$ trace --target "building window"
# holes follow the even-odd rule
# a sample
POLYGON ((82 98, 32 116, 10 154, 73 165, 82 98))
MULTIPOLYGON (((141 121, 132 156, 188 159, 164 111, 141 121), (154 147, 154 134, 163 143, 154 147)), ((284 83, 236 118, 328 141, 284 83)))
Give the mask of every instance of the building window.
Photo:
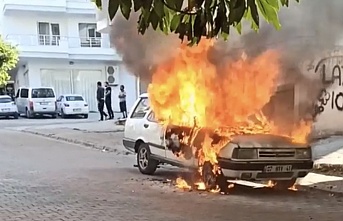
POLYGON ((39 22, 38 25, 38 37, 39 45, 47 45, 58 46, 60 41, 60 31, 59 24, 53 23, 43 22, 39 22))
POLYGON ((100 33, 96 31, 97 27, 96 24, 90 23, 79 23, 79 28, 80 46, 83 47, 101 47, 101 35, 100 33))

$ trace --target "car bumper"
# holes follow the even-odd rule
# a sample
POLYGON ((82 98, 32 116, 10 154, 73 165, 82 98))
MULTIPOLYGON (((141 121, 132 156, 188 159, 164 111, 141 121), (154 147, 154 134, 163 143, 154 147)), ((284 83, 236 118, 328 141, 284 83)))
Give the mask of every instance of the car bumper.
POLYGON ((239 162, 231 160, 220 158, 222 159, 218 159, 220 166, 225 177, 231 178, 235 178, 245 180, 254 180, 258 181, 271 180, 287 180, 304 177, 312 170, 313 166, 313 161, 309 160, 299 161, 273 161, 265 162, 267 161, 261 162, 243 162, 239 161, 239 162), (264 169, 267 166, 274 166, 287 165, 292 165, 292 170, 289 172, 265 172, 264 169))
POLYGON ((17 113, 19 112, 0 112, 0 117, 14 116, 19 114, 17 113))
POLYGON ((64 114, 67 115, 80 115, 89 114, 89 110, 85 108, 81 108, 81 110, 73 110, 76 109, 80 109, 78 108, 69 108, 67 109, 68 108, 64 109, 64 114))
POLYGON ((57 112, 55 111, 31 111, 31 114, 34 115, 43 115, 41 114, 52 115, 57 114, 57 112))

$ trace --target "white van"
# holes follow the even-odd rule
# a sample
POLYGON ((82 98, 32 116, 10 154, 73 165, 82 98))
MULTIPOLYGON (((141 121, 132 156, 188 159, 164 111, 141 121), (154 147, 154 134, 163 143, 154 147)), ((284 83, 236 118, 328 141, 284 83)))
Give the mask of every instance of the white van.
POLYGON ((38 115, 51 115, 52 118, 56 118, 57 114, 56 109, 56 97, 54 89, 51 87, 21 87, 17 90, 16 97, 16 103, 18 110, 19 114, 24 114, 28 118, 32 118, 38 115))

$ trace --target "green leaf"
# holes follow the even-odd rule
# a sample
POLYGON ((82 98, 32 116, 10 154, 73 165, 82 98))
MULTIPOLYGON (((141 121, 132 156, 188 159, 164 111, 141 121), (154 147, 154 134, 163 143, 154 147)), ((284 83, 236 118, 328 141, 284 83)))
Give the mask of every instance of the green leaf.
POLYGON ((109 0, 108 12, 111 20, 113 19, 117 12, 119 7, 119 1, 117 0, 109 0))
POLYGON ((134 6, 134 11, 136 12, 141 9, 142 6, 143 8, 144 2, 141 0, 133 0, 134 6))
POLYGON ((163 0, 154 0, 154 10, 160 19, 161 18, 164 16, 164 5, 163 0))
POLYGON ((150 12, 149 20, 154 30, 156 30, 158 26, 160 18, 159 17, 154 9, 150 12))
POLYGON ((139 0, 143 2, 143 5, 144 9, 150 11, 152 6, 152 0, 139 0))
POLYGON ((273 7, 278 11, 280 10, 279 0, 266 0, 267 4, 268 4, 273 7))
POLYGON ((280 0, 281 2, 282 7, 283 6, 287 6, 288 8, 289 4, 289 0, 280 0))
POLYGON ((179 14, 175 14, 171 22, 170 29, 172 32, 176 30, 180 24, 181 19, 181 15, 179 14))
POLYGON ((265 19, 268 23, 272 23, 274 27, 278 30, 281 28, 281 25, 278 18, 278 12, 272 5, 268 4, 267 0, 256 0, 259 10, 265 19))
POLYGON ((239 0, 241 1, 230 1, 229 6, 229 23, 232 24, 240 22, 243 17, 246 10, 246 8, 245 1, 243 1, 239 0))
POLYGON ((175 9, 180 11, 182 9, 183 1, 185 0, 174 0, 175 8, 175 9))
POLYGON ((240 22, 236 25, 235 26, 235 27, 237 31, 241 36, 242 32, 242 23, 240 22))
MULTIPOLYGON (((250 10, 250 14, 253 20, 253 21, 258 28, 259 24, 259 16, 257 8, 255 1, 256 0, 248 0, 247 4, 248 6, 248 7, 250 10)), ((249 9, 248 11, 249 14, 249 9)))
POLYGON ((123 15, 127 20, 129 19, 132 7, 132 3, 131 0, 120 0, 120 8, 123 15))

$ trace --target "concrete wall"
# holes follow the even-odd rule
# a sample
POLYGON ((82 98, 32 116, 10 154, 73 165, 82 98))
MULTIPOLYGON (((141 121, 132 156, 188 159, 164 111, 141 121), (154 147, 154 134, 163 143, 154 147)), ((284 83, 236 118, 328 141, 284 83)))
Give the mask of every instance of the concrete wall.
POLYGON ((324 86, 322 91, 317 101, 316 110, 318 113, 317 119, 315 123, 315 133, 325 135, 334 134, 338 134, 343 133, 343 127, 340 125, 343 125, 343 78, 342 74, 343 70, 343 50, 337 50, 335 51, 327 52, 322 54, 312 61, 308 61, 304 63, 303 71, 307 76, 312 77, 319 78, 322 82, 324 86))

